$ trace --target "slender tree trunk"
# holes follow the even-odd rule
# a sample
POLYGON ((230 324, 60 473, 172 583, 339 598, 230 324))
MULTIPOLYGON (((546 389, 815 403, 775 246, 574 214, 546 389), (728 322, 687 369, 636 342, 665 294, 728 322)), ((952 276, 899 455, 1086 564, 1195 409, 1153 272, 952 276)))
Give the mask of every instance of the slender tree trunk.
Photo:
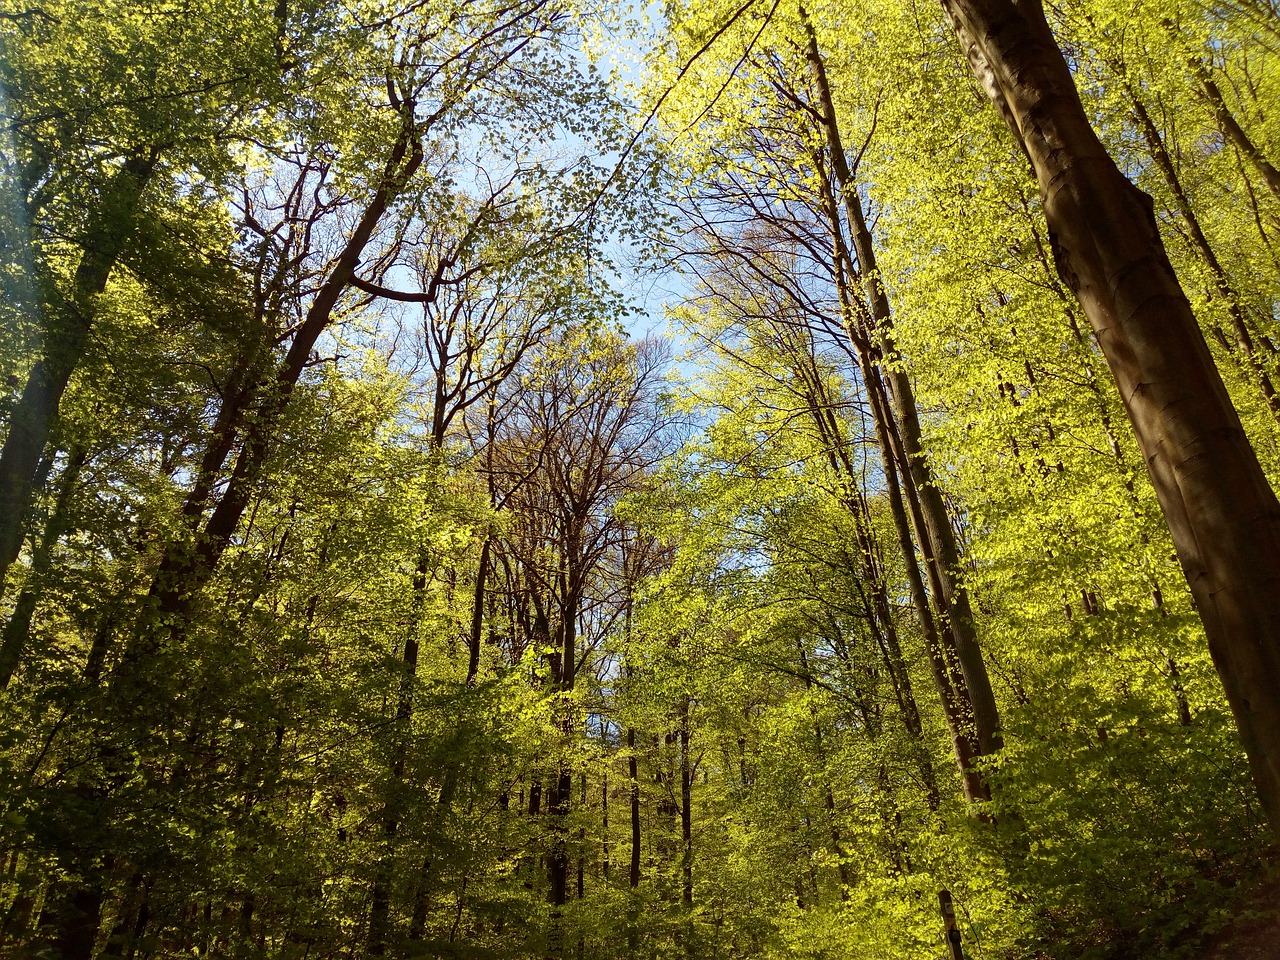
POLYGON ((491 538, 486 535, 481 547, 477 571, 469 639, 468 671, 466 680, 468 687, 475 684, 479 668, 483 630, 485 591, 491 546, 491 538))
POLYGON ((602 775, 601 791, 602 811, 601 838, 602 836, 601 865, 602 878, 607 882, 610 874, 610 840, 608 811, 609 785, 607 770, 602 775))
MULTIPOLYGON (((572 802, 572 783, 571 768, 567 759, 562 758, 549 797, 553 835, 549 864, 550 900, 552 907, 552 956, 559 957, 563 953, 562 908, 567 902, 570 861, 567 837, 567 822, 572 802)), ((559 631, 557 687, 566 696, 561 707, 565 713, 560 723, 567 742, 577 729, 568 695, 572 693, 576 677, 577 618, 581 600, 577 570, 570 569, 566 573, 559 631)), ((566 551, 567 555, 576 559, 580 554, 571 543, 566 551)))
POLYGON ((905 468, 920 503, 920 518, 924 527, 917 530, 918 539, 926 551, 926 567, 940 601, 943 628, 954 637, 956 654, 972 707, 978 754, 987 755, 1001 748, 999 715, 986 666, 978 643, 968 593, 958 579, 959 553, 947 511, 923 447, 921 428, 911 380, 901 368, 892 333, 892 315, 888 298, 879 276, 873 239, 865 220, 855 178, 848 165, 827 74, 814 29, 803 7, 799 11, 806 36, 807 55, 818 95, 821 120, 858 263, 858 275, 869 303, 874 332, 879 340, 895 418, 905 457, 905 468))
POLYGON ((627 735, 630 815, 630 858, 628 878, 629 885, 633 890, 639 887, 641 873, 641 820, 640 793, 638 775, 638 764, 635 752, 635 728, 628 728, 627 735))
POLYGON ((1212 276, 1219 295, 1225 303, 1236 345, 1232 353, 1239 353, 1259 386, 1273 415, 1280 415, 1280 397, 1262 360, 1259 356, 1245 317, 1238 293, 1231 283, 1203 229, 1157 127, 1135 90, 1126 80, 1125 85, 1146 144, 1173 195, 1179 211, 1186 225, 1194 247, 1212 276))
MULTIPOLYGON (((810 397, 811 410, 833 471, 842 476, 849 491, 843 498, 845 507, 853 519, 861 557, 860 568, 853 576, 853 582, 863 600, 868 628, 889 674, 900 715, 916 749, 921 773, 931 810, 938 809, 940 799, 932 766, 923 738, 923 726, 900 645, 883 572, 883 562, 865 496, 858 486, 858 472, 848 454, 848 441, 832 412, 834 404, 827 396, 810 397)), ((889 425, 884 403, 872 397, 872 417, 876 425, 887 483, 893 486, 889 497, 902 505, 900 478, 886 434, 889 425)), ((865 385, 870 394, 873 388, 868 378, 877 375, 867 352, 855 345, 855 351, 861 359, 865 385)), ((923 617, 933 624, 932 614, 922 593, 923 617)), ((911 540, 904 515, 902 530, 911 540)), ((913 555, 906 562, 915 565, 913 555)), ((814 390, 821 389, 815 379, 814 390)), ((918 566, 914 574, 919 578, 918 566)))
POLYGON ((680 752, 681 827, 682 847, 682 897, 686 910, 691 910, 693 905, 693 861, 691 793, 692 785, 692 765, 689 752, 690 742, 689 713, 689 705, 687 701, 682 706, 679 734, 680 752))
POLYGON ((42 354, 30 372, 23 394, 13 411, 9 432, 0 454, 0 596, 9 570, 21 550, 24 528, 36 488, 40 460, 57 417, 59 404, 71 377, 84 355, 97 313, 96 299, 101 295, 133 229, 133 223, 142 194, 153 175, 159 154, 155 150, 131 154, 105 187, 97 207, 90 214, 84 241, 84 251, 74 277, 71 297, 53 305, 46 327, 42 354))
POLYGON ((383 827, 384 847, 372 886, 367 953, 371 956, 380 956, 385 953, 396 842, 401 813, 400 792, 403 788, 404 770, 414 703, 414 691, 419 654, 418 631, 429 573, 430 559, 425 547, 420 553, 413 583, 416 616, 407 630, 403 650, 393 734, 395 738, 389 789, 392 793, 384 802, 381 817, 383 827))
POLYGON ((627 917, 627 953, 629 957, 638 956, 639 947, 640 923, 638 893, 641 876, 641 814, 640 791, 638 776, 638 763, 635 752, 635 728, 627 728, 630 822, 630 857, 628 879, 631 896, 628 902, 627 917))
MULTIPOLYGON (((585 842, 586 836, 585 827, 580 827, 578 834, 579 850, 579 855, 576 860, 576 887, 575 892, 578 900, 584 899, 585 891, 585 842)), ((579 799, 580 807, 585 809, 587 798, 587 780, 585 771, 579 774, 579 799)), ((580 940, 579 949, 581 950, 582 945, 580 940)))
MULTIPOLYGON (((923 631, 932 674, 952 740, 953 754, 961 774, 963 791, 968 802, 991 800, 990 789, 974 766, 974 760, 982 754, 973 719, 974 712, 965 676, 954 668, 948 649, 955 643, 946 643, 934 615, 915 558, 915 546, 911 533, 912 525, 919 531, 918 505, 904 497, 904 488, 908 487, 899 474, 886 414, 882 413, 878 416, 874 415, 890 499, 890 509, 906 563, 909 590, 923 631), (907 505, 913 508, 909 515, 907 505)), ((886 400, 880 388, 878 372, 868 363, 864 368, 873 407, 884 407, 886 400)))
POLYGON ((1090 127, 1066 64, 1036 0, 941 0, 974 72, 1028 154, 1039 183, 1058 273, 1080 301, 1119 388, 1209 640, 1211 654, 1223 682, 1266 814, 1280 835, 1280 504, 1265 478, 1211 358, 1206 343, 1164 251, 1150 199, 1123 176, 1090 127))
POLYGON ((858 359, 869 401, 895 530, 904 562, 910 596, 924 637, 932 675, 952 742, 953 755, 960 772, 964 794, 968 801, 990 800, 990 791, 972 764, 979 752, 972 721, 972 711, 963 677, 954 667, 945 645, 916 560, 916 545, 912 530, 923 530, 917 498, 911 498, 911 513, 904 494, 910 490, 910 479, 899 466, 903 459, 879 371, 872 361, 870 344, 854 320, 855 304, 848 288, 845 269, 848 257, 835 200, 828 191, 824 197, 834 241, 834 268, 844 323, 858 359))
POLYGON ((1280 200, 1280 172, 1241 126, 1228 106, 1216 82, 1199 57, 1190 60, 1191 70, 1200 84, 1202 94, 1213 110, 1216 119, 1225 137, 1231 141, 1245 158, 1252 164, 1262 177, 1267 187, 1276 198, 1280 200))
POLYGON ((0 690, 6 689, 19 663, 30 634, 31 623, 45 583, 52 565, 52 552, 58 541, 67 531, 69 507, 86 455, 84 449, 78 449, 71 457, 61 476, 56 500, 32 559, 32 567, 3 632, 3 639, 0 643, 0 690))

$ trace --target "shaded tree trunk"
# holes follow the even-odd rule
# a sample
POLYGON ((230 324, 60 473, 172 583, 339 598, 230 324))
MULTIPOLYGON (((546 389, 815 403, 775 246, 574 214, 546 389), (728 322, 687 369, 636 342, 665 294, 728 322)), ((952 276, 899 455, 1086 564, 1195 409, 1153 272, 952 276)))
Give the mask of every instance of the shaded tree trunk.
POLYGON ((633 728, 628 728, 627 735, 628 759, 630 819, 630 860, 628 878, 629 885, 633 890, 639 886, 641 874, 641 816, 638 766, 635 750, 635 732, 633 728))
POLYGON ((468 665, 466 683, 470 687, 475 684, 479 669, 483 630, 485 591, 492 540, 487 535, 482 544, 478 564, 469 637, 468 665))
POLYGON ((24 528, 37 484, 40 460, 57 417, 59 405, 70 379, 85 354, 97 312, 96 298, 104 292, 110 275, 132 233, 134 218, 143 193, 152 177, 159 157, 157 149, 130 154, 108 183, 96 208, 90 214, 84 240, 84 251, 74 276, 71 297, 54 304, 45 327, 43 353, 30 372, 21 398, 12 413, 9 432, 0 454, 0 594, 8 571, 21 549, 24 528))
MULTIPOLYGON (((222 496, 193 543, 172 543, 163 553, 150 591, 157 617, 155 625, 141 625, 124 652, 119 675, 129 683, 137 682, 137 665, 170 634, 182 634, 192 601, 212 576, 254 494, 279 421, 322 333, 326 330, 339 301, 353 280, 363 252, 388 209, 416 172, 423 159, 422 134, 413 121, 413 101, 397 104, 405 122, 389 151, 378 186, 360 214, 323 283, 319 287, 278 368, 259 391, 248 391, 227 401, 242 404, 252 392, 262 396, 261 408, 244 429, 244 440, 222 496)), ((227 437, 215 435, 210 448, 229 446, 227 437)), ((227 421, 233 425, 245 419, 238 412, 227 421)))
POLYGON ((1057 271, 1082 305, 1120 391, 1208 637, 1210 650, 1234 714, 1262 803, 1273 829, 1280 834, 1280 506, 1249 444, 1161 242, 1150 199, 1123 176, 1091 128, 1062 55, 1036 0, 941 0, 973 69, 1029 158, 1039 183, 1057 271))
POLYGON ((3 638, 0 642, 0 690, 6 688, 19 664, 30 634, 31 623, 46 579, 51 567, 52 550, 68 528, 69 505, 86 458, 85 450, 81 449, 73 453, 61 476, 56 500, 32 559, 32 567, 3 632, 3 638))

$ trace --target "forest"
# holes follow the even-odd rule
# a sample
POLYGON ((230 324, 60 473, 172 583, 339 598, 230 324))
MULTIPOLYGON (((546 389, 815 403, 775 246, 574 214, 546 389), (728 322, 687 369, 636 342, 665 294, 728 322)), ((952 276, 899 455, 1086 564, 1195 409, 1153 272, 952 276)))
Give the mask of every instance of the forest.
POLYGON ((0 956, 17 960, 484 958, 854 960, 1241 960, 1223 937, 1275 906, 1280 810, 1280 124, 1280 2, 1267 0, 676 0, 644 5, 563 0, 0 0, 0 956))

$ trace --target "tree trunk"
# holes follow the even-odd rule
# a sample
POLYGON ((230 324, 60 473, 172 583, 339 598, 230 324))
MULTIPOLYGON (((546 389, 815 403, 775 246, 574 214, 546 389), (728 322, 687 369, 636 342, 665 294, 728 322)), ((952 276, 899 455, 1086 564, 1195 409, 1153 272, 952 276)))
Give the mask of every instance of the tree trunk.
POLYGON ((1238 725, 1262 803, 1274 831, 1280 835, 1280 506, 1249 444, 1164 249, 1149 198, 1123 176, 1090 127, 1067 66, 1037 2, 1033 0, 941 0, 974 72, 1026 151, 1038 179, 1058 273, 1082 305, 1120 391, 1208 637, 1210 649, 1238 725))
POLYGON ((33 556, 31 570, 3 632, 3 638, 0 642, 0 691, 6 688, 19 664, 30 633, 31 624, 45 580, 52 566, 51 557, 54 546, 67 530, 70 501, 86 458, 85 451, 81 448, 73 453, 61 476, 55 504, 33 556))
POLYGON ((91 960, 104 902, 99 883, 74 881, 65 884, 59 893, 52 891, 47 896, 45 911, 51 917, 50 941, 59 960, 91 960))
MULTIPOLYGON (((318 290, 278 369, 261 387, 262 405, 243 431, 245 438, 222 497, 193 543, 171 543, 162 554, 150 593, 158 617, 155 624, 141 626, 125 649, 119 675, 130 683, 137 679, 135 667, 171 635, 183 633, 191 603, 211 577, 235 533, 256 488, 279 421, 322 333, 326 330, 341 297, 351 283, 365 249, 383 217, 422 163, 423 150, 419 131, 412 121, 412 101, 399 104, 405 119, 399 135, 389 152, 378 187, 361 213, 318 290)), ((216 434, 210 446, 229 447, 229 435, 216 434)), ((227 401, 241 402, 238 396, 227 401)))
POLYGON ((954 645, 951 637, 940 630, 917 561, 913 527, 918 537, 925 524, 920 520, 918 497, 906 497, 911 491, 910 477, 900 466, 903 456, 878 368, 873 364, 869 340, 858 328, 854 319, 855 305, 847 283, 845 267, 848 257, 835 199, 828 190, 823 192, 835 248, 834 270, 845 326, 857 357, 870 405, 895 530, 903 557, 910 595, 924 638, 932 674, 952 742, 953 755, 961 775, 963 793, 968 801, 990 800, 990 791, 972 764, 979 750, 971 718, 973 713, 964 679, 954 668, 946 647, 954 645))
POLYGON ((630 844, 629 885, 633 890, 639 886, 641 873, 641 821, 640 794, 638 776, 638 764, 635 752, 635 728, 628 728, 627 735, 628 759, 628 771, 630 783, 629 797, 630 805, 630 844))
POLYGON ((96 298, 104 292, 107 281, 132 232, 133 220, 141 197, 155 169, 159 153, 146 150, 129 156, 107 184, 96 209, 90 213, 84 241, 84 252, 75 273, 71 297, 52 306, 46 327, 43 353, 30 372, 24 391, 12 414, 9 432, 0 455, 0 595, 9 569, 21 550, 23 530, 36 488, 40 459, 57 416, 60 401, 71 377, 85 353, 97 311, 96 298))
POLYGON ((397 835, 401 816, 400 792, 403 788, 405 760, 410 736, 419 649, 418 632, 430 569, 430 555, 424 547, 420 553, 413 583, 416 616, 407 631, 403 649, 396 710, 393 727, 394 745, 389 787, 391 793, 385 800, 381 814, 383 827, 384 847, 372 886, 367 954, 371 956, 384 955, 390 919, 390 903, 397 835))
POLYGON ((1193 58, 1190 63, 1192 71, 1201 85, 1201 92, 1212 108, 1216 119, 1224 135, 1258 171, 1272 194, 1280 200, 1280 170, 1269 160, 1241 126, 1228 106, 1220 90, 1209 71, 1198 58, 1193 58))
POLYGON ((1213 277, 1217 292, 1225 302, 1237 345, 1231 353, 1239 352, 1260 388, 1273 415, 1280 415, 1280 399, 1267 370, 1258 354, 1238 295, 1205 234, 1159 131, 1137 92, 1126 80, 1125 87, 1133 104, 1135 116, 1149 150, 1174 197, 1177 207, 1187 226, 1193 245, 1213 277))
POLYGON ((987 755, 1001 748, 999 715, 986 666, 978 643, 967 591, 958 581, 959 553, 948 514, 922 444, 922 433, 911 380, 895 361, 898 357, 892 334, 892 313, 887 295, 879 276, 873 239, 864 217, 856 179, 848 166, 826 70, 814 29, 803 6, 799 11, 806 36, 807 54, 819 99, 819 112, 857 259, 858 273, 869 306, 874 333, 880 342, 883 369, 904 454, 904 483, 913 487, 920 506, 916 533, 925 556, 926 570, 939 604, 940 628, 954 637, 956 657, 968 691, 978 755, 987 755))
POLYGON ((680 805, 682 849, 682 898, 687 912, 691 911, 693 904, 693 861, 691 801, 692 775, 692 766, 689 753, 690 738, 689 719, 689 705, 687 700, 682 707, 679 733, 680 753, 681 798, 680 805))
POLYGON ((469 687, 475 684, 479 669, 482 640, 486 580, 491 549, 491 538, 486 535, 481 547, 476 576, 472 616, 469 638, 468 666, 466 682, 469 687))

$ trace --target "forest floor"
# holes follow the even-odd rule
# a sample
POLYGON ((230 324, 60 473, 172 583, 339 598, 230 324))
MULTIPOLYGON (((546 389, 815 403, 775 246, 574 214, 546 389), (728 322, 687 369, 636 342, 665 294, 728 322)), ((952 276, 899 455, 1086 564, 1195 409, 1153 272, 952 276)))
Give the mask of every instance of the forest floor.
POLYGON ((1268 874, 1249 890, 1244 891, 1231 917, 1217 934, 1209 940, 1203 960, 1273 960, 1280 955, 1280 871, 1273 865, 1268 874))

